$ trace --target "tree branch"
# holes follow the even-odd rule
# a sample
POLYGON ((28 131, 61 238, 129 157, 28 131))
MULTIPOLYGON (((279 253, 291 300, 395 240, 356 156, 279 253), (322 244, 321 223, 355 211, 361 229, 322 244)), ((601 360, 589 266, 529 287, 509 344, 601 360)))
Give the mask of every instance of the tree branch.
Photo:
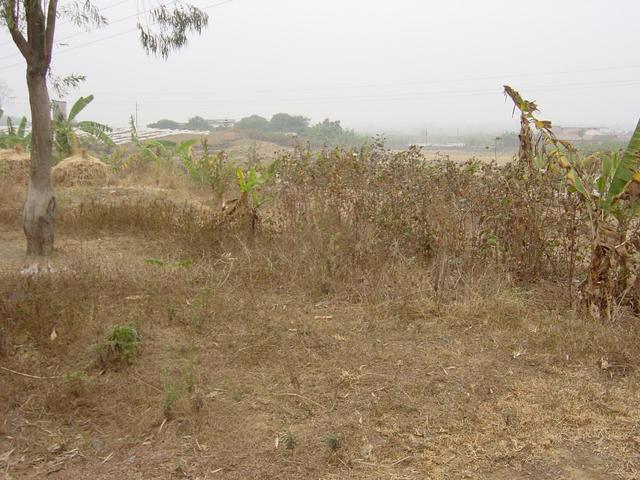
POLYGON ((7 0, 5 14, 7 26, 14 42, 25 59, 28 61, 33 58, 34 54, 31 48, 19 28, 19 22, 16 7, 16 0, 7 0))
POLYGON ((51 62, 54 40, 56 21, 58 0, 50 0, 48 7, 47 19, 46 32, 46 43, 45 47, 46 55, 46 62, 49 66, 51 62))

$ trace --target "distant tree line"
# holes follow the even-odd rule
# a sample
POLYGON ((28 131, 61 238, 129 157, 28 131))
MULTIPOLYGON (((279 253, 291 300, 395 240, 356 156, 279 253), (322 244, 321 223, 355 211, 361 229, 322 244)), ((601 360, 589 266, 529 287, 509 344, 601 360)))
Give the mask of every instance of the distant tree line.
MULTIPOLYGON (((234 124, 234 128, 245 132, 252 137, 263 140, 270 140, 280 143, 288 137, 284 135, 295 135, 300 141, 309 143, 313 146, 328 146, 359 147, 368 141, 367 137, 358 135, 352 130, 343 128, 339 121, 334 121, 327 119, 314 125, 310 125, 310 119, 301 115, 291 115, 287 113, 276 113, 269 120, 259 115, 252 115, 243 118, 234 124)), ((149 125, 150 128, 169 129, 209 130, 213 129, 204 118, 196 116, 189 119, 188 123, 181 123, 171 120, 163 119, 149 125)))
POLYGON ((149 124, 148 127, 152 128, 176 130, 183 129, 192 130, 207 131, 211 130, 211 125, 204 118, 199 116, 191 117, 186 123, 181 123, 168 119, 162 119, 154 123, 149 124))
POLYGON ((243 130, 271 131, 275 132, 300 134, 309 128, 310 119, 300 115, 292 115, 285 113, 277 113, 269 120, 258 115, 253 115, 243 118, 235 124, 236 128, 243 130))
POLYGON ((343 128, 339 121, 332 121, 328 119, 310 126, 310 119, 300 115, 295 116, 285 113, 277 113, 269 120, 258 115, 253 115, 243 118, 235 124, 235 128, 264 136, 268 132, 283 134, 295 134, 300 141, 309 143, 314 146, 332 146, 355 147, 360 146, 367 142, 367 138, 356 134, 353 130, 343 128))

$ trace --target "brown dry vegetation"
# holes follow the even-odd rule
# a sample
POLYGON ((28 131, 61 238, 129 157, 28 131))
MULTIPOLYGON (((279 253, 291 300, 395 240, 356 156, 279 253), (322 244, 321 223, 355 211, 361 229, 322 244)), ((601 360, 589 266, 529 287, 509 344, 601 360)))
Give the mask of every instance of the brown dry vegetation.
POLYGON ((636 317, 621 306, 613 323, 596 322, 576 305, 573 285, 589 261, 576 238, 580 214, 576 204, 559 194, 559 182, 546 182, 534 191, 519 183, 517 166, 425 164, 418 150, 394 155, 378 147, 364 153, 294 151, 281 156, 255 232, 248 231, 244 218, 232 218, 202 206, 202 194, 182 179, 155 189, 118 186, 132 181, 122 177, 105 189, 66 189, 59 192, 61 208, 53 274, 21 276, 23 242, 19 227, 20 190, 0 189, 0 473, 7 478, 226 478, 416 479, 637 478, 640 462, 639 330, 636 317), (101 362, 96 352, 113 325, 135 324, 143 339, 129 362, 101 362))

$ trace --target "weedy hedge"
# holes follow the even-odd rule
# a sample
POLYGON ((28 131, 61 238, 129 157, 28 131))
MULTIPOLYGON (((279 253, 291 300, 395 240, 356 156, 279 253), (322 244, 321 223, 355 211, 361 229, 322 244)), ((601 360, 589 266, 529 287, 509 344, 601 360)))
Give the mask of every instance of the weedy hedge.
POLYGON ((446 161, 428 162, 417 147, 397 154, 377 144, 353 152, 337 149, 317 152, 301 149, 282 154, 276 164, 277 184, 273 193, 275 218, 280 229, 293 238, 300 234, 322 244, 321 250, 335 252, 338 258, 328 267, 328 273, 349 270, 353 264, 384 265, 393 252, 445 269, 455 269, 463 275, 485 268, 498 268, 510 273, 518 283, 546 280, 556 283, 567 299, 582 301, 596 318, 612 319, 621 306, 631 306, 634 310, 639 306, 640 281, 637 275, 640 243, 637 214, 640 209, 639 127, 626 151, 584 156, 570 145, 555 138, 550 123, 538 120, 532 113, 536 111, 535 103, 524 101, 512 90, 517 107, 522 110, 521 147, 515 162, 500 166, 471 160, 463 164, 446 161))

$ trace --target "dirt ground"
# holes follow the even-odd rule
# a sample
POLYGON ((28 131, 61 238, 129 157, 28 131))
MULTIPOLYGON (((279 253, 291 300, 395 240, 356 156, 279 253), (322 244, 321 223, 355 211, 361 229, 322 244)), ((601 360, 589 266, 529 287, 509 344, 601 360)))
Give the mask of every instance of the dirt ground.
POLYGON ((238 248, 213 256, 195 255, 154 234, 108 231, 79 231, 62 224, 50 263, 53 271, 32 278, 18 273, 28 263, 23 254, 25 242, 16 221, 0 223, 0 310, 6 330, 0 343, 0 479, 153 479, 176 478, 205 479, 560 479, 586 480, 638 478, 640 470, 640 398, 638 360, 624 353, 639 328, 630 324, 604 325, 577 316, 565 307, 556 289, 543 285, 525 291, 491 280, 484 286, 472 286, 457 300, 444 304, 412 285, 385 285, 385 299, 377 301, 342 292, 318 293, 277 280, 274 263, 238 239, 238 248), (96 350, 112 325, 134 324, 143 338, 130 363, 100 364, 96 350))

